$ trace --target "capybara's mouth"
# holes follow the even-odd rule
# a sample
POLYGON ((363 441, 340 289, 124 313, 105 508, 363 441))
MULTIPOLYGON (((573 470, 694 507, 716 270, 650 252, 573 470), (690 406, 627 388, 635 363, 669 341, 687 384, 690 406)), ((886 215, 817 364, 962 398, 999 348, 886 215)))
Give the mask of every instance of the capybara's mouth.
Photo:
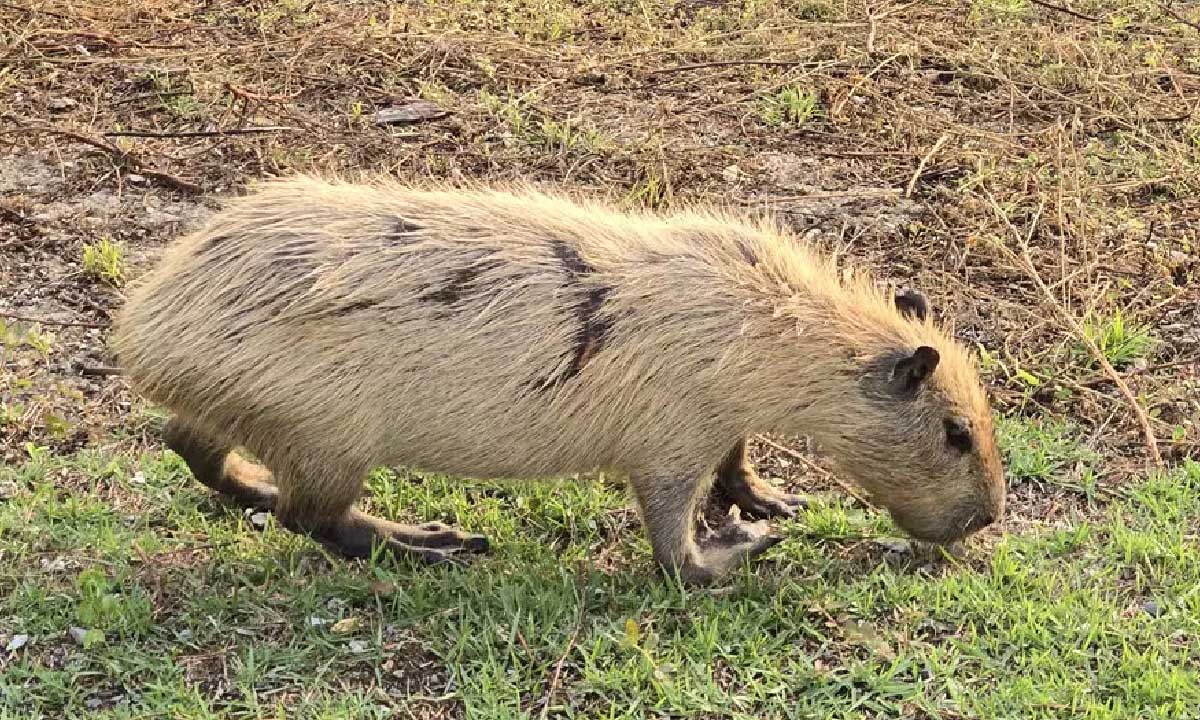
POLYGON ((894 519, 899 527, 916 540, 939 545, 949 545, 963 541, 980 530, 993 523, 994 519, 984 512, 978 511, 972 511, 964 518, 960 520, 953 520, 947 523, 934 527, 907 522, 905 518, 892 513, 894 519))

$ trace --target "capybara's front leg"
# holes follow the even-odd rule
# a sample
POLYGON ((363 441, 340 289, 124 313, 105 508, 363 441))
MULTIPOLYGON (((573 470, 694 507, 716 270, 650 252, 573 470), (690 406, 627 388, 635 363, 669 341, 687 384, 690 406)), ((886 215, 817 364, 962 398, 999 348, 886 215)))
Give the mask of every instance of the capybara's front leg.
POLYGON ((774 487, 759 477, 749 460, 746 441, 742 438, 729 452, 718 467, 715 484, 717 489, 744 513, 759 518, 792 517, 800 509, 807 505, 807 501, 803 496, 784 492, 774 487))
POLYGON ((766 520, 747 524, 738 517, 718 534, 706 539, 703 544, 697 544, 695 537, 695 511, 703 486, 699 474, 684 476, 688 479, 670 478, 650 474, 632 476, 631 481, 656 562, 668 573, 677 575, 685 584, 700 586, 713 584, 737 565, 762 553, 781 539, 771 533, 766 520))

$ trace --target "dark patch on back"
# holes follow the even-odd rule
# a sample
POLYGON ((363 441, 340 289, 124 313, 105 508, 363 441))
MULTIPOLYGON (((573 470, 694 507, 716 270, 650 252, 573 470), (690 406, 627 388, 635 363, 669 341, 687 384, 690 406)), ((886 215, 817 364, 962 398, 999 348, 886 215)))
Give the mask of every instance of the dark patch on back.
POLYGON ((357 300, 357 301, 335 308, 331 314, 337 317, 345 317, 358 312, 369 310, 378 306, 380 304, 375 300, 357 300))
MULTIPOLYGON (((567 381, 579 375, 583 368, 602 348, 610 330, 609 322, 602 314, 603 306, 611 289, 605 286, 595 285, 586 292, 576 306, 576 315, 579 325, 574 337, 574 349, 570 363, 564 372, 557 377, 549 378, 537 384, 538 388, 544 390, 567 381)), ((595 269, 585 262, 575 249, 562 242, 551 243, 551 251, 564 268, 568 284, 576 285, 595 273, 595 269)))
POLYGON ((745 240, 738 240, 736 244, 744 260, 753 267, 758 265, 758 257, 753 248, 745 240))
POLYGON ((479 294, 481 290, 479 281, 480 277, 500 267, 503 261, 485 255, 465 267, 459 269, 448 275, 443 283, 428 290, 418 296, 418 301, 435 303, 448 306, 456 306, 464 300, 479 294))
POLYGON ((552 253, 563 265, 566 268, 568 276, 572 279, 592 272, 592 268, 584 262, 575 249, 560 241, 554 241, 551 246, 552 253))
POLYGON ((423 230, 423 226, 402 218, 397 218, 389 231, 384 236, 385 243, 392 246, 409 244, 418 238, 414 237, 423 230))
POLYGON ((230 239, 230 236, 225 234, 221 234, 212 236, 204 240, 199 247, 199 253, 204 254, 212 252, 218 249, 220 245, 230 239))

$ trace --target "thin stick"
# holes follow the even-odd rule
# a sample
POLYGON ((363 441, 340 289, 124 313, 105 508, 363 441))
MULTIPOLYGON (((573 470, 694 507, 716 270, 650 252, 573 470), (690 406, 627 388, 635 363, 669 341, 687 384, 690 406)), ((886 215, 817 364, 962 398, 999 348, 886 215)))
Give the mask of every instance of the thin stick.
MULTIPOLYGON (((1195 365, 1200 369, 1200 355, 1193 356, 1166 362, 1150 365, 1142 369, 1135 369, 1126 373, 1125 378, 1149 374, 1164 369, 1188 365, 1195 365)), ((1100 376, 1089 379, 1078 381, 1078 384, 1089 387, 1112 382, 1112 378, 1107 376, 1100 376)))
POLYGON ((77 18, 37 8, 29 7, 12 3, 4 2, 0 2, 0 7, 11 9, 24 12, 31 14, 40 14, 60 19, 69 20, 76 20, 77 18))
POLYGON ((87 377, 104 377, 124 375, 124 370, 118 367, 102 366, 85 366, 80 369, 80 375, 87 377))
POLYGON ((744 66, 748 65, 759 66, 786 67, 815 67, 821 64, 815 61, 786 61, 764 60, 724 60, 682 65, 657 69, 649 72, 648 75, 655 75, 681 72, 714 67, 737 66, 744 66))
POLYGON ((911 198, 916 186, 928 163, 949 139, 951 134, 944 132, 938 139, 930 150, 921 159, 905 190, 904 195, 905 198, 911 198))
POLYGON ((766 202, 774 203, 833 198, 844 198, 890 197, 902 194, 902 190, 887 188, 879 189, 852 190, 842 191, 815 191, 809 194, 770 197, 757 200, 749 199, 742 199, 738 202, 744 205, 751 205, 766 202))
POLYGON ((1029 0, 1034 4, 1053 11, 1058 12, 1072 16, 1082 20, 1095 23, 1100 21, 1099 18, 1087 15, 1073 10, 1069 8, 1057 5, 1041 0, 1029 0))
POLYGON ((104 137, 129 137, 152 138, 192 138, 239 135, 255 134, 295 130, 289 126, 257 126, 250 127, 204 131, 180 131, 176 132, 142 131, 116 131, 104 133, 104 137))
POLYGON ((1117 387, 1125 398, 1141 427, 1146 447, 1156 467, 1163 467, 1163 461, 1149 417, 1124 379, 1115 369, 1093 339, 1087 334, 1077 318, 1066 309, 1046 284, 1036 269, 1029 248, 1029 242, 1044 210, 1044 203, 1040 204, 1026 237, 1020 234, 991 194, 985 190, 993 210, 1015 236, 1021 248, 1021 254, 1018 258, 1006 245, 1000 245, 1005 253, 1020 263, 1029 277, 1038 287, 1047 303, 1090 352, 1105 374, 1117 387))
POLYGON ((841 480, 824 469, 818 466, 802 454, 788 447, 779 444, 762 435, 756 435, 755 439, 760 442, 799 461, 809 469, 826 479, 838 485, 852 497, 870 508, 875 506, 861 494, 857 489, 841 480))
POLYGON ((21 322, 36 323, 51 326, 92 328, 101 329, 110 327, 110 324, 79 321, 60 321, 0 311, 0 317, 21 322))
POLYGON ((1165 12, 1179 22, 1200 32, 1200 24, 1189 20, 1184 17, 1169 4, 1160 0, 1156 0, 1156 5, 1165 12))
POLYGON ((297 98, 303 91, 298 91, 289 95, 273 95, 256 93, 238 85, 231 83, 226 83, 226 88, 232 94, 245 100, 249 100, 267 102, 283 102, 297 98))

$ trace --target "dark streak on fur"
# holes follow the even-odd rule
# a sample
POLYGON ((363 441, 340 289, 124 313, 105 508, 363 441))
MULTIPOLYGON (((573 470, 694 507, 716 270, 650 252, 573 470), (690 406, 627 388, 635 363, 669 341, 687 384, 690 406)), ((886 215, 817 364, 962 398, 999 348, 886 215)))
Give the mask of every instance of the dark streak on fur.
POLYGON ((397 218, 392 227, 391 231, 384 236, 385 243, 393 246, 409 244, 416 238, 412 237, 424 229, 422 226, 402 218, 397 218))
POLYGON ((214 251, 222 244, 229 239, 228 235, 221 234, 207 238, 199 247, 199 254, 206 254, 214 251))
POLYGON ((758 265, 758 258, 752 247, 744 241, 738 241, 737 245, 745 261, 753 267, 758 265))
POLYGON ((332 314, 337 317, 345 317, 357 312, 368 310, 377 307, 378 303, 373 300, 359 300, 352 303, 336 308, 332 314))
POLYGON ((479 291, 478 281, 481 276, 501 266, 501 260, 486 257, 476 260, 471 264, 452 273, 440 287, 433 288, 417 297, 420 301, 436 303, 448 306, 453 306, 479 291))
MULTIPOLYGON (((587 363, 601 350, 610 328, 601 311, 610 289, 603 286, 595 286, 588 290, 584 298, 576 307, 576 315, 580 326, 575 335, 575 350, 569 366, 561 376, 545 380, 539 387, 544 390, 576 377, 587 363)), ((594 269, 584 261, 574 249, 561 242, 554 242, 551 246, 552 252, 565 269, 568 281, 572 284, 577 284, 587 276, 595 273, 594 269)))

